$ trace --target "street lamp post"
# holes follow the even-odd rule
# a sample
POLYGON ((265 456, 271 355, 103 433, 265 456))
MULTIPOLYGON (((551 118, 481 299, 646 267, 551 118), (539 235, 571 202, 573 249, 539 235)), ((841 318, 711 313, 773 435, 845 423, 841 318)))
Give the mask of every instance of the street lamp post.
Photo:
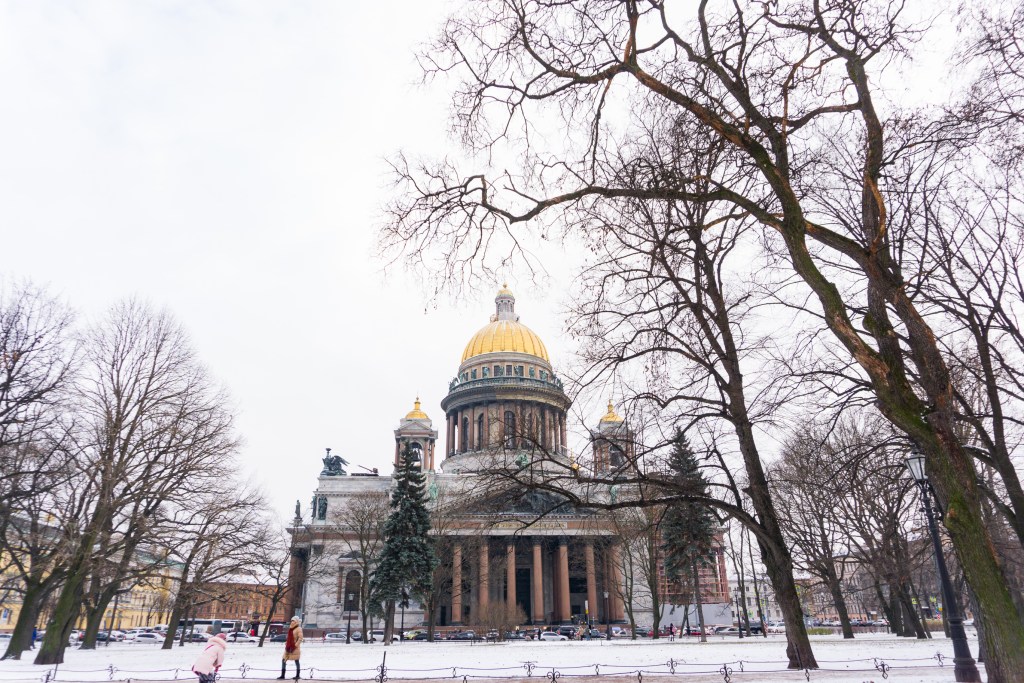
POLYGON ((351 628, 352 612, 351 607, 354 597, 354 593, 347 593, 346 606, 348 614, 347 618, 346 639, 346 644, 350 644, 351 640, 351 628))
POLYGON ((606 637, 610 637, 609 631, 610 631, 609 625, 610 623, 610 612, 609 591, 603 591, 603 595, 605 606, 605 624, 606 628, 605 633, 606 637))
POLYGON ((971 654, 963 626, 963 619, 952 586, 944 558, 934 512, 938 511, 941 517, 941 510, 932 506, 930 496, 933 492, 925 471, 925 457, 916 446, 906 458, 906 465, 919 489, 933 545, 936 563, 954 652, 954 672, 955 682, 976 682, 981 680, 975 661, 971 654))

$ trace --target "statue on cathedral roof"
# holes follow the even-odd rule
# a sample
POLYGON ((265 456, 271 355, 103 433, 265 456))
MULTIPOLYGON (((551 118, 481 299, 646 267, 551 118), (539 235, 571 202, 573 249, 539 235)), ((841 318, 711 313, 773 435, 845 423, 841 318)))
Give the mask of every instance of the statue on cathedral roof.
POLYGON ((338 476, 347 474, 343 466, 350 464, 339 455, 331 455, 331 448, 326 448, 326 456, 322 459, 324 466, 321 472, 321 476, 338 476))

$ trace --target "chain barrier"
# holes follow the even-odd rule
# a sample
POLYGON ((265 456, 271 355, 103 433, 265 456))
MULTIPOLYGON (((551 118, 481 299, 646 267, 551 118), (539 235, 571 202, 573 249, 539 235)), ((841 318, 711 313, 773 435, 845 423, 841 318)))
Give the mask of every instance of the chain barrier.
MULTIPOLYGON (((396 672, 422 673, 450 671, 452 680, 462 678, 462 683, 469 683, 469 676, 509 680, 520 678, 533 678, 536 672, 543 671, 549 683, 558 683, 561 677, 594 676, 598 677, 637 676, 637 683, 642 683, 643 673, 666 673, 685 676, 699 671, 689 672, 682 668, 687 660, 671 658, 660 664, 601 663, 573 666, 541 667, 537 661, 523 661, 518 666, 504 667, 449 667, 426 669, 390 669, 386 663, 386 650, 380 665, 372 669, 320 669, 309 667, 302 678, 312 680, 327 674, 376 673, 372 680, 376 683, 388 683, 390 674, 396 672)), ((829 660, 833 663, 868 663, 886 680, 893 669, 928 667, 944 668, 951 656, 936 651, 932 656, 921 658, 870 658, 839 660, 829 660)), ((110 663, 104 669, 66 670, 60 672, 69 675, 89 673, 98 675, 93 680, 103 680, 126 682, 131 680, 130 674, 141 675, 148 679, 148 674, 173 674, 164 680, 180 680, 182 669, 134 670, 122 670, 110 663)), ((783 665, 783 661, 741 660, 723 663, 717 671, 725 683, 733 683, 737 673, 746 673, 746 665, 783 665)), ((260 672, 271 671, 243 663, 237 669, 242 680, 248 680, 251 673, 255 679, 260 678, 260 672)), ((57 666, 41 672, 38 680, 42 683, 58 683, 57 666)), ((810 683, 812 670, 806 667, 800 667, 806 681, 810 683)), ((447 678, 446 672, 436 676, 432 675, 427 678, 447 678)), ((822 667, 820 671, 838 671, 844 669, 830 669, 822 667)), ((223 680, 223 675, 218 673, 214 680, 223 680)), ((703 673, 717 672, 713 668, 703 673)), ((760 671, 755 667, 752 672, 760 671)))
POLYGON ((891 668, 885 661, 875 658, 874 663, 875 669, 879 671, 882 675, 883 680, 888 678, 888 672, 891 668))

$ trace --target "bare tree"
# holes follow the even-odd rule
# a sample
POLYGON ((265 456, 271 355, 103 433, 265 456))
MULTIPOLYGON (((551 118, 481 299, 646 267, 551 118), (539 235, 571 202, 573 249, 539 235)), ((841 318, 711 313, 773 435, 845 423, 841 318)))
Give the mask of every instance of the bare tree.
POLYGON ((1024 676, 1024 630, 983 518, 973 457, 957 436, 957 406, 948 365, 934 330, 911 295, 889 232, 891 213, 884 191, 887 168, 923 147, 963 145, 973 137, 960 118, 892 106, 880 110, 882 74, 922 32, 908 23, 901 3, 881 2, 871 7, 837 1, 772 4, 699 2, 691 18, 662 2, 574 3, 495 0, 450 18, 424 60, 431 73, 456 73, 464 80, 455 96, 455 125, 467 146, 508 162, 507 147, 518 153, 520 173, 459 172, 450 162, 418 168, 401 158, 394 164, 406 195, 394 205, 383 243, 401 249, 416 264, 439 267, 443 277, 461 286, 491 267, 521 256, 529 221, 545 237, 559 219, 571 229, 589 227, 577 217, 595 205, 625 196, 658 200, 724 200, 758 221, 788 257, 788 267, 812 295, 823 325, 853 361, 886 418, 927 452, 930 477, 947 514, 946 524, 986 622, 990 653, 985 666, 1000 681, 1024 676), (749 179, 750 185, 714 182, 707 190, 693 184, 700 179, 653 172, 640 188, 624 183, 628 168, 609 160, 608 149, 628 147, 629 128, 616 125, 616 115, 640 129, 660 116, 691 119, 729 146, 734 170, 749 179), (568 138, 538 149, 550 109, 561 115, 568 138))
POLYGON ((269 633, 272 618, 287 595, 293 588, 291 571, 290 536, 284 529, 266 520, 254 544, 254 557, 249 567, 248 573, 258 588, 266 591, 265 595, 270 601, 267 613, 263 616, 263 626, 259 636, 258 647, 262 647, 269 633))
POLYGON ((369 643, 368 634, 371 617, 376 615, 370 596, 369 577, 377 566, 384 543, 383 529, 390 510, 390 497, 386 490, 349 497, 344 506, 330 513, 332 523, 341 535, 341 541, 338 545, 340 556, 334 559, 335 563, 324 563, 322 571, 338 572, 338 561, 353 566, 358 573, 358 608, 361 618, 362 643, 369 643))
POLYGON ((841 623, 844 638, 854 638, 849 615, 842 591, 842 586, 846 567, 845 560, 849 555, 845 520, 836 514, 836 500, 848 493, 837 489, 835 451, 829 448, 827 440, 821 433, 802 428, 785 443, 781 461, 770 472, 771 487, 777 492, 776 499, 784 532, 793 545, 795 557, 800 567, 821 581, 830 593, 841 623))
MULTIPOLYGON (((76 401, 83 425, 76 462, 83 485, 81 495, 88 502, 83 506, 78 537, 66 557, 66 576, 35 663, 60 664, 94 564, 97 548, 110 557, 131 557, 160 517, 160 511, 170 500, 185 497, 187 492, 205 490, 223 477, 236 446, 225 395, 214 386, 197 360, 182 330, 167 313, 156 313, 135 301, 115 306, 106 321, 92 329, 86 344, 86 368, 76 390, 76 401)), ((118 589, 115 581, 104 591, 94 608, 101 612, 118 589)))

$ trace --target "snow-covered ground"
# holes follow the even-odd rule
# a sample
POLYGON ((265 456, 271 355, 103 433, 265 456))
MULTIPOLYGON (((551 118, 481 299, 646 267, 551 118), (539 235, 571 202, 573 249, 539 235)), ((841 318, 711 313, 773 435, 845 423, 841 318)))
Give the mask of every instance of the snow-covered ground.
MULTIPOLYGON (((740 640, 717 637, 702 645, 695 638, 670 641, 515 642, 490 644, 406 642, 392 645, 330 644, 307 640, 302 647, 302 678, 317 680, 357 679, 373 680, 386 654, 387 677, 392 681, 413 678, 460 679, 512 678, 549 680, 552 670, 561 678, 614 677, 623 681, 653 680, 726 681, 724 666, 729 668, 732 681, 805 681, 805 672, 786 672, 785 643, 781 636, 740 640)), ((820 669, 810 671, 809 681, 856 683, 875 681, 934 683, 953 681, 951 642, 943 638, 920 642, 877 633, 846 641, 836 637, 812 637, 820 669)), ((190 666, 204 645, 191 644, 165 652, 158 645, 117 643, 91 651, 67 650, 65 663, 56 668, 31 665, 34 652, 27 652, 23 661, 0 661, 0 681, 97 681, 196 680, 190 666)), ((270 679, 279 676, 283 644, 267 642, 263 648, 248 643, 228 644, 222 679, 270 679)), ((294 665, 289 663, 288 676, 294 676, 294 665)), ((977 652, 976 640, 971 639, 972 651, 977 652)))

